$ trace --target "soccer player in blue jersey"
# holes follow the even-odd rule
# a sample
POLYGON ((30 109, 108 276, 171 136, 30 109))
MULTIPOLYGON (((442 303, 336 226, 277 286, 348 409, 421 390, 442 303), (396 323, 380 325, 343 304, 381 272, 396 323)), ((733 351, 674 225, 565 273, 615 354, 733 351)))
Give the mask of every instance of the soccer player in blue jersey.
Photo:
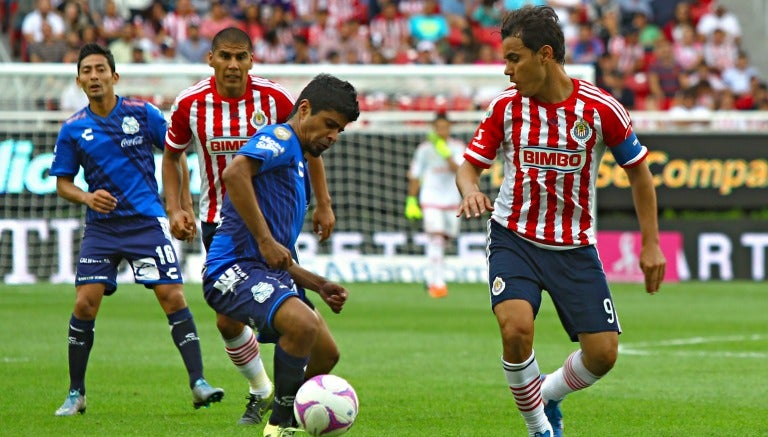
POLYGON ((119 80, 113 55, 106 49, 96 44, 86 44, 79 52, 76 81, 88 97, 89 104, 64 121, 57 140, 50 174, 57 177, 57 194, 71 202, 86 205, 86 225, 80 250, 76 276, 76 302, 69 322, 68 345, 70 385, 68 394, 63 404, 56 412, 56 416, 71 416, 86 411, 85 374, 90 351, 94 342, 95 319, 103 297, 113 294, 117 288, 116 278, 118 265, 122 260, 127 260, 133 271, 135 281, 153 290, 168 319, 173 340, 181 354, 188 373, 194 408, 199 408, 221 400, 224 394, 223 390, 211 387, 204 378, 199 340, 194 320, 183 295, 181 271, 171 240, 168 222, 158 191, 155 173, 153 148, 163 151, 166 122, 161 112, 151 104, 140 100, 116 96, 114 86, 119 80), (81 166, 89 191, 84 191, 73 182, 81 166))
POLYGON ((207 255, 203 276, 203 287, 206 300, 214 310, 257 329, 260 341, 276 343, 274 355, 274 391, 273 411, 264 430, 264 437, 292 435, 294 397, 305 378, 305 369, 314 346, 321 341, 335 345, 327 327, 304 294, 304 289, 315 290, 334 312, 339 313, 349 293, 341 286, 302 268, 294 260, 294 246, 304 223, 309 191, 306 156, 318 156, 333 145, 347 124, 357 119, 359 115, 356 91, 352 85, 331 75, 323 74, 317 76, 302 90, 286 123, 266 126, 259 130, 238 152, 225 169, 222 177, 227 188, 221 214, 221 223, 215 234, 207 255))

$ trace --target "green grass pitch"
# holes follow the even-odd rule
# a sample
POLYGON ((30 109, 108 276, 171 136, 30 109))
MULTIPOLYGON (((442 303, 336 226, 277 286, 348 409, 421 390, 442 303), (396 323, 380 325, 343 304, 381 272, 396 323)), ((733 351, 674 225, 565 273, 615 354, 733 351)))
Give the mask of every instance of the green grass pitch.
MULTIPOLYGON (((261 427, 240 427, 235 424, 243 410, 247 385, 228 359, 216 332, 213 312, 205 305, 199 284, 187 285, 186 294, 201 336, 207 380, 227 391, 222 403, 194 411, 181 359, 171 340, 165 317, 151 292, 134 285, 122 285, 114 296, 105 298, 96 324, 96 339, 87 373, 88 409, 85 415, 59 419, 52 414, 64 399, 68 387, 66 333, 75 293, 71 285, 0 286, 0 434, 10 436, 261 436, 261 427)), ((695 283, 665 284, 659 295, 647 296, 638 284, 614 284, 613 293, 624 332, 620 338, 622 350, 616 368, 593 388, 570 395, 563 403, 566 436, 768 436, 768 290, 765 283, 695 283)), ((356 389, 362 406, 356 423, 348 434, 355 437, 456 436, 525 436, 525 428, 506 385, 500 363, 500 344, 495 320, 488 306, 488 293, 483 285, 451 284, 448 299, 432 300, 415 284, 348 284, 351 297, 342 314, 336 315, 321 307, 343 352, 335 373, 349 380, 356 389)), ((568 341, 549 301, 544 301, 536 326, 535 350, 543 372, 556 369, 576 346, 568 341)), ((264 359, 271 375, 273 346, 263 345, 264 359)))

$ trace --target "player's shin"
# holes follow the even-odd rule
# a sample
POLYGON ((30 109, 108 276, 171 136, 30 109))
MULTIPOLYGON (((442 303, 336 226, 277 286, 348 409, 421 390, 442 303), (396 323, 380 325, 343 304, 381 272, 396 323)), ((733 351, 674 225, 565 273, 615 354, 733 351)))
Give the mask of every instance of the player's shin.
POLYGON ((272 383, 266 372, 261 358, 259 345, 255 334, 251 328, 246 325, 240 335, 231 339, 225 339, 225 349, 230 359, 237 368, 240 373, 249 381, 250 389, 250 393, 265 398, 271 394, 272 390, 272 383))
POLYGON ((269 423, 274 425, 289 426, 293 426, 293 410, 294 398, 298 390, 304 382, 304 368, 308 361, 308 357, 299 357, 288 354, 278 343, 275 348, 274 357, 275 394, 272 414, 269 419, 269 423))
POLYGON ((68 340, 68 354, 69 364, 70 390, 78 390, 81 395, 85 395, 85 374, 90 352, 94 342, 94 334, 95 320, 79 320, 73 314, 69 321, 68 340))
POLYGON ((181 355, 188 373, 190 388, 193 388, 195 383, 198 379, 203 378, 203 366, 199 339, 193 317, 188 307, 167 315, 172 337, 181 355))
POLYGON ((562 366, 551 374, 547 375, 542 385, 542 396, 545 401, 553 400, 557 401, 561 400, 569 393, 586 388, 597 382, 601 378, 591 373, 584 365, 582 359, 582 351, 579 349, 574 352, 567 358, 562 366))
POLYGON ((544 412, 544 406, 541 395, 541 381, 539 368, 533 352, 530 357, 521 363, 509 363, 502 359, 502 363, 507 382, 515 400, 516 406, 523 417, 525 421, 530 435, 533 436, 538 432, 542 435, 548 430, 552 431, 544 412))

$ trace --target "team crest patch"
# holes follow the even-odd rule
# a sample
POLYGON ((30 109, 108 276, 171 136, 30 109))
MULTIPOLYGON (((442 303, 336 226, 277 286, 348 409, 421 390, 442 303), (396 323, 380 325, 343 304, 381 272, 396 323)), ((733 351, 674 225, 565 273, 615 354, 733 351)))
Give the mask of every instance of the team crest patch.
POLYGON ((130 116, 123 117, 122 125, 122 129, 125 134, 136 134, 139 130, 139 123, 134 117, 130 116))
POLYGON ((592 134, 592 128, 583 119, 579 119, 574 125, 570 131, 571 137, 581 144, 591 138, 592 134))
POLYGON ((292 135, 290 131, 287 128, 283 127, 278 127, 274 130, 274 134, 278 139, 282 140, 286 140, 289 139, 292 135))
POLYGON ((264 303, 274 292, 274 286, 268 283, 261 282, 251 287, 251 292, 253 296, 254 300, 260 303, 264 303))
POLYGON ((257 130, 266 125, 268 121, 266 114, 263 111, 259 110, 253 113, 250 121, 252 126, 257 130))
POLYGON ((506 285, 502 278, 498 277, 496 277, 493 282, 492 286, 492 290, 493 295, 498 295, 504 291, 506 285))

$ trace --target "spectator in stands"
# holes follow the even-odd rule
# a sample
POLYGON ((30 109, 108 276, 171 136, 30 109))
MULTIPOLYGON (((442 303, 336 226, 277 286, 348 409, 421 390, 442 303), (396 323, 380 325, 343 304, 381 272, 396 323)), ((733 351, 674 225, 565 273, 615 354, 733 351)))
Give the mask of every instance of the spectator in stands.
POLYGON ((455 181, 455 173, 464 160, 462 156, 465 148, 465 143, 451 136, 452 124, 445 112, 437 112, 432 125, 432 129, 424 140, 415 149, 408 171, 408 184, 405 217, 409 220, 420 220, 427 237, 427 243, 425 247, 426 257, 430 268, 426 281, 429 297, 442 298, 447 296, 448 292, 445 280, 445 251, 448 240, 458 237, 460 223, 455 215, 461 200, 455 181))
POLYGON ((317 52, 318 60, 321 62, 328 61, 330 51, 336 51, 335 48, 339 41, 339 33, 335 26, 331 25, 328 19, 328 13, 327 9, 321 7, 318 11, 317 20, 308 30, 308 44, 317 52))
POLYGON ((61 62, 66 63, 76 63, 79 55, 80 48, 84 45, 81 38, 79 33, 75 31, 68 31, 65 36, 64 41, 66 49, 61 61, 61 62))
POLYGON ((691 12, 690 3, 687 1, 679 1, 675 7, 673 18, 665 23, 662 28, 662 31, 666 39, 672 42, 676 42, 682 39, 685 27, 689 27, 693 28, 695 36, 695 24, 691 12))
POLYGON ((740 23, 736 15, 728 11, 723 3, 720 1, 713 5, 712 10, 701 17, 696 26, 697 33, 706 37, 712 34, 717 29, 723 30, 728 39, 733 41, 737 45, 739 45, 742 34, 740 23))
POLYGON ((57 63, 62 62, 67 50, 67 45, 64 39, 55 36, 49 23, 45 21, 41 23, 43 37, 42 41, 34 42, 29 45, 28 51, 29 61, 38 63, 42 62, 57 63))
POLYGON ((623 105, 626 109, 631 110, 635 109, 635 94, 633 90, 627 87, 624 73, 620 70, 616 69, 608 72, 604 77, 605 85, 605 90, 607 91, 623 105))
POLYGON ((65 31, 65 24, 63 18, 52 7, 51 0, 36 0, 36 6, 34 10, 24 16, 21 28, 23 37, 27 45, 37 42, 42 42, 44 38, 43 31, 43 23, 47 23, 54 38, 63 38, 65 31))
POLYGON ((663 109, 668 108, 674 98, 680 90, 683 74, 682 70, 676 62, 674 56, 670 42, 662 38, 657 41, 654 53, 655 59, 649 67, 648 76, 650 92, 656 96, 659 100, 663 109))
POLYGON ((104 10, 99 23, 97 24, 99 33, 107 45, 120 37, 125 20, 118 12, 118 9, 115 0, 106 0, 104 4, 104 10))
POLYGON ((175 41, 171 37, 166 37, 159 47, 159 52, 152 60, 153 63, 162 64, 167 64, 182 63, 186 62, 186 59, 177 53, 175 41))
POLYGON ((261 9, 258 4, 248 3, 244 8, 243 13, 244 17, 242 22, 244 31, 248 34, 251 40, 254 44, 263 38, 264 32, 261 14, 261 9))
POLYGON ((188 24, 192 21, 196 19, 199 23, 200 17, 196 12, 191 3, 191 0, 177 0, 175 10, 167 14, 163 20, 163 27, 167 35, 173 38, 177 43, 187 39, 187 32, 188 24))
POLYGON ((159 51, 159 47, 165 38, 170 36, 164 25, 164 21, 168 15, 166 7, 161 0, 154 0, 148 8, 141 15, 134 18, 133 22, 136 27, 136 34, 137 38, 147 38, 145 39, 152 42, 147 50, 151 53, 155 53, 159 51))
POLYGON ((697 39, 694 28, 686 23, 678 27, 680 34, 679 38, 672 40, 674 56, 677 62, 685 72, 689 72, 695 69, 703 60, 703 46, 697 39))
POLYGON ((492 28, 497 29, 501 22, 504 12, 505 12, 502 5, 499 0, 481 0, 472 13, 472 20, 479 26, 485 28, 492 28))
POLYGON ((134 47, 140 47, 142 51, 142 57, 146 61, 149 57, 149 52, 145 53, 139 42, 136 38, 136 28, 132 22, 125 22, 122 28, 120 38, 117 39, 111 42, 108 47, 113 56, 118 64, 135 62, 134 51, 134 47))
POLYGON ((196 21, 192 21, 188 24, 187 39, 178 43, 177 50, 179 54, 186 62, 193 63, 207 63, 208 57, 208 53, 211 49, 211 40, 200 35, 199 25, 196 21))
POLYGON ((616 67, 628 77, 636 72, 644 70, 645 66, 646 52, 644 47, 640 44, 639 37, 639 31, 635 26, 630 26, 623 29, 621 35, 616 35, 611 37, 608 44, 608 50, 615 58, 617 63, 616 67))
POLYGON ((151 5, 155 0, 115 0, 120 14, 127 22, 133 22, 137 18, 141 19, 147 9, 151 7, 151 5))
POLYGON ((631 25, 638 29, 639 35, 639 41, 646 51, 652 51, 657 41, 664 36, 661 31, 654 23, 650 22, 646 14, 638 12, 634 14, 631 25))
POLYGON ((369 26, 370 32, 370 36, 373 46, 378 49, 388 62, 394 59, 400 54, 405 54, 409 46, 410 34, 409 22, 398 12, 397 5, 394 0, 384 0, 381 2, 381 13, 373 17, 369 26))
POLYGON ((729 39, 724 29, 716 28, 712 33, 702 47, 704 61, 711 67, 715 68, 720 72, 732 67, 735 65, 738 55, 739 49, 733 40, 729 39))
POLYGON ((78 0, 67 0, 62 4, 63 14, 63 18, 65 26, 65 32, 72 31, 79 32, 86 26, 90 26, 95 25, 95 20, 90 15, 86 13, 78 0))
POLYGON ((757 69, 749 63, 749 55, 744 51, 739 51, 737 59, 734 66, 726 69, 722 72, 722 80, 730 91, 738 98, 750 92, 752 88, 752 83, 754 79, 759 77, 759 73, 757 69))
POLYGON ((335 49, 339 54, 343 63, 353 64, 366 63, 370 62, 370 41, 365 30, 361 30, 359 20, 355 18, 351 18, 337 26, 339 29, 339 39, 335 49))
POLYGON ((705 106, 698 104, 697 99, 697 92, 696 87, 679 90, 668 113, 677 127, 700 128, 706 126, 711 115, 711 110, 705 106))
POLYGON ((619 7, 622 19, 622 27, 632 24, 636 13, 643 13, 649 22, 653 20, 653 9, 651 5, 651 0, 616 0, 619 7))
POLYGON ((305 37, 301 35, 297 35, 294 37, 293 50, 289 62, 292 64, 304 64, 308 65, 317 63, 316 55, 309 46, 305 37))
POLYGON ((445 64, 445 59, 438 53, 436 44, 431 41, 420 41, 416 47, 416 56, 413 62, 415 64, 426 65, 445 64))
POLYGON ((697 85, 702 82, 707 82, 711 88, 713 92, 718 95, 728 90, 719 73, 714 68, 710 67, 702 60, 695 68, 694 70, 686 74, 681 85, 684 88, 689 88, 697 85))
POLYGON ((226 28, 231 27, 243 28, 243 23, 240 21, 232 17, 227 9, 225 9, 224 5, 217 1, 212 1, 209 12, 200 20, 199 31, 202 37, 211 40, 220 31, 226 28))
POLYGON ((279 64, 286 63, 289 58, 290 54, 287 48, 279 41, 277 30, 275 29, 270 29, 265 33, 264 38, 256 43, 254 47, 254 59, 256 62, 268 64, 279 64))
POLYGON ((410 16, 409 21, 410 32, 413 46, 417 46, 420 41, 429 41, 435 43, 445 38, 449 35, 449 23, 445 16, 441 15, 439 12, 437 0, 425 0, 423 3, 423 9, 421 13, 414 14, 410 16))
POLYGON ((576 64, 595 64, 604 52, 605 48, 602 41, 594 35, 592 28, 592 24, 588 22, 584 22, 579 25, 579 34, 578 38, 575 42, 569 49, 569 57, 568 62, 576 64))

